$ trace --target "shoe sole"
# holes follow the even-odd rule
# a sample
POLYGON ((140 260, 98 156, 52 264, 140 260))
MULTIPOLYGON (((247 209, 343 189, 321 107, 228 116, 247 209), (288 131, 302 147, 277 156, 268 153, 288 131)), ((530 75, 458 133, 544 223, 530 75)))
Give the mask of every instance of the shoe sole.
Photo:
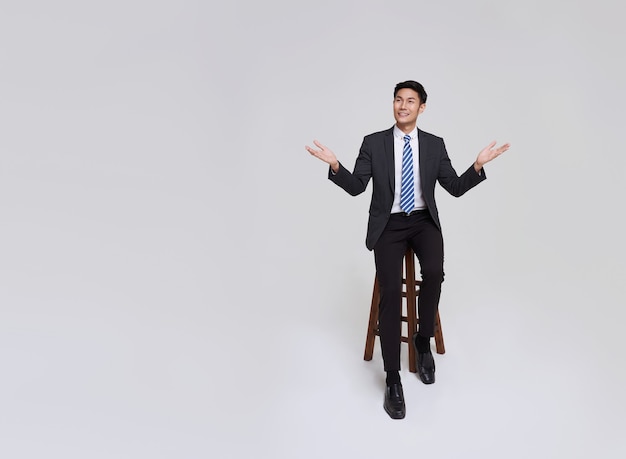
POLYGON ((404 419, 406 414, 407 413, 403 413, 400 415, 395 414, 389 411, 385 405, 383 405, 384 408, 386 413, 393 419, 404 419))

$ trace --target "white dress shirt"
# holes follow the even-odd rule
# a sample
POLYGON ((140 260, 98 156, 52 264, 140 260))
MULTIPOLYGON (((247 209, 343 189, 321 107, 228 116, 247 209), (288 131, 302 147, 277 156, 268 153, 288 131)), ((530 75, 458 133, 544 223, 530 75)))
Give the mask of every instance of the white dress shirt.
MULTIPOLYGON (((393 127, 394 144, 394 157, 395 179, 394 201, 392 206, 391 213, 396 213, 403 212, 400 206, 402 163, 403 150, 405 145, 404 136, 407 135, 396 126, 393 127)), ((415 193, 415 205, 414 209, 425 209, 426 205, 422 194, 419 170, 419 143, 417 135, 417 128, 414 128, 412 132, 408 134, 411 138, 409 142, 412 150, 415 193)))

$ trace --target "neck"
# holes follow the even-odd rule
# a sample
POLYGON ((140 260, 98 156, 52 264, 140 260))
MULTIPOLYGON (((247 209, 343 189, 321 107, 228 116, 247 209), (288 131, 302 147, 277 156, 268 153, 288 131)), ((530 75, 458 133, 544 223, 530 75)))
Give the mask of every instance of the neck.
POLYGON ((416 127, 416 123, 406 124, 396 123, 396 125, 403 133, 408 134, 412 132, 415 128, 416 127))

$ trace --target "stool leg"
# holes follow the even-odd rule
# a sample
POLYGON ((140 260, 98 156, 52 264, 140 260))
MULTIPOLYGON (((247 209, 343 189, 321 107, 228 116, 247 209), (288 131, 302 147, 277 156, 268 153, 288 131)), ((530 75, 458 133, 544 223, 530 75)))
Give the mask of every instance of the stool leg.
POLYGON ((417 332, 417 314, 416 310, 417 304, 416 300, 417 296, 417 289, 416 284, 414 254, 412 250, 408 248, 405 254, 405 273, 406 295, 407 327, 407 337, 409 364, 409 371, 413 373, 417 372, 415 349, 412 342, 413 334, 417 332))
POLYGON ((435 336, 436 352, 439 354, 445 354, 445 348, 442 330, 440 318, 438 310, 436 315, 435 332, 435 336))
POLYGON ((380 294, 377 277, 375 277, 369 320, 366 341, 364 356, 364 360, 368 361, 372 360, 375 341, 376 333, 377 335, 379 310, 380 294))

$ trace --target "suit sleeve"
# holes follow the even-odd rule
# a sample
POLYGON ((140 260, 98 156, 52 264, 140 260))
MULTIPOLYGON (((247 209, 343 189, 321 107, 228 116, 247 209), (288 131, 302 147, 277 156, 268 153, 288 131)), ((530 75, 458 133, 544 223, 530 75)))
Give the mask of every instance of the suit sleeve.
POLYGON ((350 173, 340 162, 338 171, 335 175, 329 167, 328 178, 334 183, 342 188, 352 196, 358 195, 365 191, 372 174, 371 161, 371 151, 368 144, 367 139, 364 139, 352 173, 350 173))
POLYGON ((452 195, 458 197, 462 195, 466 192, 486 179, 486 175, 483 168, 481 174, 477 173, 472 165, 459 177, 451 163, 445 147, 445 143, 441 139, 440 148, 440 157, 439 174, 437 179, 442 187, 452 195))

